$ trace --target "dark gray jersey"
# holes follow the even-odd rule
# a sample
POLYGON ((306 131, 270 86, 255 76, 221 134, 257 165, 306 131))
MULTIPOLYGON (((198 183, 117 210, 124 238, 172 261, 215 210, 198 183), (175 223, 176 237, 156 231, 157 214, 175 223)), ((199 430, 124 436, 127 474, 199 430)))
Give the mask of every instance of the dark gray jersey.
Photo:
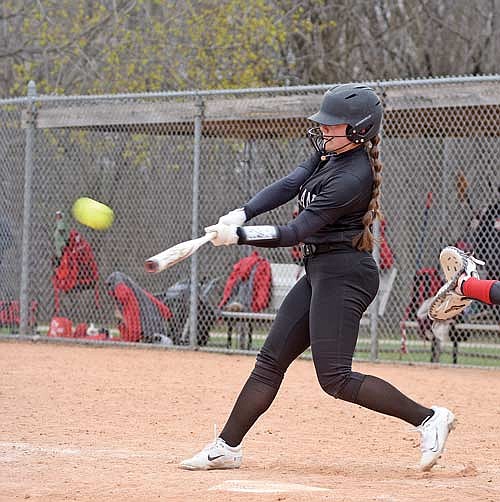
POLYGON ((250 218, 279 206, 297 196, 299 208, 299 215, 286 225, 278 226, 278 238, 269 243, 255 244, 267 247, 288 246, 296 245, 300 242, 314 244, 336 242, 343 236, 353 236, 363 230, 362 220, 372 196, 373 174, 368 154, 364 148, 358 148, 342 154, 330 157, 327 161, 321 161, 319 154, 315 154, 297 168, 289 175, 262 190, 245 205, 246 215, 250 218))

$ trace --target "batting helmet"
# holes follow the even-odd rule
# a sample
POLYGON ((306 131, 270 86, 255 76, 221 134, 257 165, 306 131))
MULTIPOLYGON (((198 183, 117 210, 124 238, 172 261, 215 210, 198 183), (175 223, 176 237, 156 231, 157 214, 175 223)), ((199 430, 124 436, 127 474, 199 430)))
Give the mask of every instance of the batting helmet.
MULTIPOLYGON (((323 125, 332 125, 347 124, 346 136, 352 143, 363 143, 373 138, 379 133, 381 125, 383 112, 380 100, 372 88, 362 84, 349 83, 337 85, 328 90, 324 95, 319 112, 318 112, 308 118, 313 121, 323 125)), ((316 148, 319 146, 318 139, 318 128, 314 128, 307 131, 316 148)))

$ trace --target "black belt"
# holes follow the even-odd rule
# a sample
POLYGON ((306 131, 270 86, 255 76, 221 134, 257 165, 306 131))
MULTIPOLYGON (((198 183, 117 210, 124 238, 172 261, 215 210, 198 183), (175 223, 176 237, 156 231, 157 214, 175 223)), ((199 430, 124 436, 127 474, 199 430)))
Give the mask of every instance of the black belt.
POLYGON ((302 244, 302 253, 304 257, 307 257, 319 254, 330 252, 337 249, 348 247, 352 247, 352 244, 348 242, 340 242, 336 243, 312 244, 302 244))

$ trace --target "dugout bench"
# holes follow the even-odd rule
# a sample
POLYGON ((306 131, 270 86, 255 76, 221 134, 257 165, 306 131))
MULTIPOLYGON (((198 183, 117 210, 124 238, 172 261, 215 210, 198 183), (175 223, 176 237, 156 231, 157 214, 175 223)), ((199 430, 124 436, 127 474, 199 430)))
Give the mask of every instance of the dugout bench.
MULTIPOLYGON (((237 312, 224 311, 220 313, 222 317, 227 323, 227 337, 226 348, 232 348, 232 338, 235 327, 237 328, 238 336, 238 348, 242 350, 251 350, 252 346, 254 327, 257 323, 265 323, 269 325, 275 320, 276 313, 265 313, 237 312)), ((452 345, 451 354, 453 364, 458 364, 459 350, 459 344, 468 341, 472 333, 487 333, 488 336, 500 338, 500 324, 488 323, 483 324, 466 322, 460 322, 453 326, 453 334, 449 336, 449 341, 452 345)), ((443 342, 435 338, 429 341, 429 349, 430 355, 429 362, 434 363, 439 363, 443 350, 443 342)), ((413 329, 417 332, 420 329, 417 321, 406 321, 406 328, 413 329)), ((369 326, 369 318, 366 314, 361 320, 360 325, 365 327, 369 326)), ((462 357, 470 355, 468 352, 463 352, 462 357)), ((474 357, 487 357, 483 355, 477 355, 474 357)), ((500 355, 494 358, 499 359, 500 355)))
MULTIPOLYGON (((270 326, 276 316, 276 312, 289 290, 302 275, 299 266, 294 264, 271 264, 272 280, 271 298, 269 312, 261 312, 257 313, 241 311, 231 311, 225 310, 219 313, 227 325, 227 331, 226 348, 232 348, 235 330, 238 336, 237 343, 237 348, 244 350, 251 350, 254 336, 254 326, 263 325, 270 326)), ((483 312, 483 314, 467 320, 460 320, 455 324, 447 342, 452 344, 451 349, 452 364, 457 364, 459 355, 459 344, 468 341, 472 334, 486 333, 488 337, 500 337, 500 324, 493 319, 491 307, 487 307, 483 312)), ((379 317, 383 316, 397 272, 397 268, 393 267, 389 270, 381 272, 379 307, 379 317)), ((435 338, 429 341, 429 351, 430 355, 429 362, 438 364, 443 351, 443 341, 435 338)), ((421 329, 417 321, 406 321, 405 326, 416 333, 421 329)), ((368 327, 371 322, 366 312, 361 321, 360 326, 368 327)), ((463 357, 470 354, 463 353, 463 357)), ((415 335, 420 339, 420 335, 415 335)))
MULTIPOLYGON (((220 312, 220 316, 227 324, 227 332, 226 348, 232 348, 234 330, 238 331, 238 348, 242 350, 251 350, 255 325, 262 323, 270 325, 274 320, 278 309, 286 295, 293 286, 304 274, 304 267, 294 264, 283 264, 271 263, 271 298, 269 303, 268 312, 260 312, 256 313, 239 310, 224 310, 220 312)), ((380 292, 379 316, 383 316, 394 281, 397 274, 397 269, 393 266, 389 271, 381 273, 380 292)), ((362 319, 360 324, 363 326, 369 326, 369 319, 366 314, 362 319)))
POLYGON ((303 267, 296 264, 283 264, 271 263, 271 295, 269 303, 268 312, 247 312, 239 308, 227 309, 220 312, 220 316, 227 324, 227 335, 226 348, 231 348, 234 329, 238 330, 238 348, 244 350, 251 350, 252 346, 254 327, 257 323, 264 323, 270 325, 274 320, 278 309, 287 293, 304 273, 303 267))
MULTIPOLYGON (((494 324, 490 323, 486 324, 459 322, 453 326, 454 333, 449 336, 449 341, 452 345, 452 350, 451 355, 453 364, 458 364, 459 348, 459 344, 469 341, 471 334, 475 333, 488 333, 489 336, 500 338, 500 324, 494 324)), ((429 362, 434 363, 439 363, 443 352, 442 345, 442 341, 435 338, 429 341, 430 345, 430 358, 429 362)), ((408 321, 405 325, 409 328, 413 328, 417 331, 419 328, 417 321, 408 321)), ((480 358, 489 357, 484 354, 480 355, 468 353, 462 353, 463 357, 468 356, 472 356, 480 358)), ((500 355, 492 358, 499 360, 500 355)))

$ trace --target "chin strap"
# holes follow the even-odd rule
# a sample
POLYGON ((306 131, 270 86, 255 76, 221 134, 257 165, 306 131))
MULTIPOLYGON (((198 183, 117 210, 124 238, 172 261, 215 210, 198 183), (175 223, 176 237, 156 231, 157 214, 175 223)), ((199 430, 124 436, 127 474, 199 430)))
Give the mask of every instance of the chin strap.
POLYGON ((322 152, 320 159, 323 161, 327 160, 333 157, 340 155, 349 151, 355 150, 360 147, 358 145, 354 148, 348 150, 342 151, 345 147, 349 145, 350 143, 347 144, 334 151, 326 151, 322 152))

